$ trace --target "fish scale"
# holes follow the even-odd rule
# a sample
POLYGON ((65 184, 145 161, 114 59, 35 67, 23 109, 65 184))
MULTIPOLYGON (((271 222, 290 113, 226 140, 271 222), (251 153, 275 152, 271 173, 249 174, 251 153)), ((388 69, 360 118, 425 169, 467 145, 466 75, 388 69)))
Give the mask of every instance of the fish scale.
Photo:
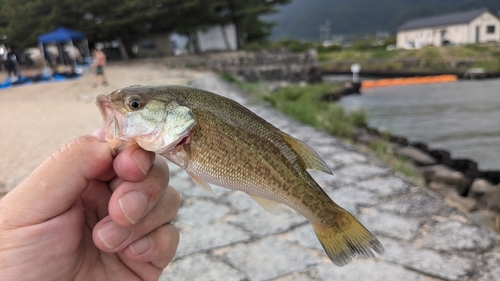
POLYGON ((266 209, 272 212, 282 203, 294 209, 308 219, 329 258, 337 265, 343 266, 357 256, 374 256, 372 250, 380 254, 385 250, 375 236, 371 233, 348 212, 332 201, 306 170, 311 169, 331 173, 325 162, 308 146, 283 132, 238 103, 210 92, 184 86, 133 86, 118 90, 106 96, 102 95, 97 98, 97 104, 103 116, 107 130, 106 139, 113 145, 128 144, 136 142, 145 149, 159 153, 186 170, 195 183, 206 191, 213 193, 209 184, 213 184, 247 193, 266 209), (134 132, 134 135, 127 135, 127 131, 134 132))

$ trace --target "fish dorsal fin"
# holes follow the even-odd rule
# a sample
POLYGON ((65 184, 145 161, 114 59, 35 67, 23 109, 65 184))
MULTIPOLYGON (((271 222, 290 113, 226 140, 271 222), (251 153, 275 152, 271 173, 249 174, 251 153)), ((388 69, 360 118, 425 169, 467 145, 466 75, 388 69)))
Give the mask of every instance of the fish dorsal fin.
POLYGON ((188 173, 188 174, 195 184, 203 190, 209 194, 213 196, 216 196, 215 192, 213 191, 211 187, 207 182, 196 176, 190 173, 188 173))
POLYGON ((296 153, 299 159, 306 169, 311 169, 327 173, 332 174, 331 170, 329 168, 322 158, 311 148, 304 143, 297 139, 283 132, 279 131, 278 134, 282 140, 286 142, 291 149, 296 153))
POLYGON ((269 212, 274 215, 278 215, 280 212, 280 204, 276 202, 270 200, 255 196, 251 195, 248 195, 253 199, 262 207, 269 212))

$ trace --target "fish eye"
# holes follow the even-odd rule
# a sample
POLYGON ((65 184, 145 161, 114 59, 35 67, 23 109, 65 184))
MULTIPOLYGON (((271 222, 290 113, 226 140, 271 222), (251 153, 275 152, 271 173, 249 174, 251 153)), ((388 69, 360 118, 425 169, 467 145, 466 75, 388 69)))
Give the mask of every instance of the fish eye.
POLYGON ((140 106, 140 102, 136 100, 132 100, 134 101, 131 101, 129 105, 130 105, 130 107, 134 109, 138 109, 140 106))
POLYGON ((131 110, 135 110, 140 109, 143 105, 143 101, 138 97, 132 97, 127 100, 127 105, 131 110))

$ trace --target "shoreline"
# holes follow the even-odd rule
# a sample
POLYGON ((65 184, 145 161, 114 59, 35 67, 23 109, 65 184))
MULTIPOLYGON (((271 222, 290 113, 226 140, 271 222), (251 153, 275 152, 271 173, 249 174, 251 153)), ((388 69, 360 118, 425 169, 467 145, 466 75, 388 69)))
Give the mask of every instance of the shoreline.
MULTIPOLYGON (((365 71, 361 70, 359 73, 360 76, 368 77, 385 78, 396 78, 400 77, 405 78, 412 77, 427 76, 450 75, 456 75, 458 79, 463 80, 479 80, 500 78, 500 72, 492 72, 476 73, 472 75, 472 77, 466 75, 467 71, 365 71)), ((348 70, 326 70, 322 69, 322 75, 352 75, 352 72, 348 70)))

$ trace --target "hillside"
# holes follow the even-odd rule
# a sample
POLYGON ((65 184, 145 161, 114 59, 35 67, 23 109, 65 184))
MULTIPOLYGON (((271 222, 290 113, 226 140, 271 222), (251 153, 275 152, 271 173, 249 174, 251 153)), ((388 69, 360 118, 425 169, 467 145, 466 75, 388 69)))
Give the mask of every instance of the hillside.
POLYGON ((496 0, 416 0, 412 1, 400 0, 293 0, 290 4, 279 6, 279 12, 264 18, 265 20, 277 22, 270 40, 275 40, 283 38, 289 38, 303 40, 319 40, 319 27, 329 20, 331 24, 329 32, 333 35, 355 35, 362 36, 366 34, 374 35, 378 31, 386 31, 393 33, 396 27, 409 19, 413 18, 486 7, 493 12, 500 11, 500 1, 496 0))

